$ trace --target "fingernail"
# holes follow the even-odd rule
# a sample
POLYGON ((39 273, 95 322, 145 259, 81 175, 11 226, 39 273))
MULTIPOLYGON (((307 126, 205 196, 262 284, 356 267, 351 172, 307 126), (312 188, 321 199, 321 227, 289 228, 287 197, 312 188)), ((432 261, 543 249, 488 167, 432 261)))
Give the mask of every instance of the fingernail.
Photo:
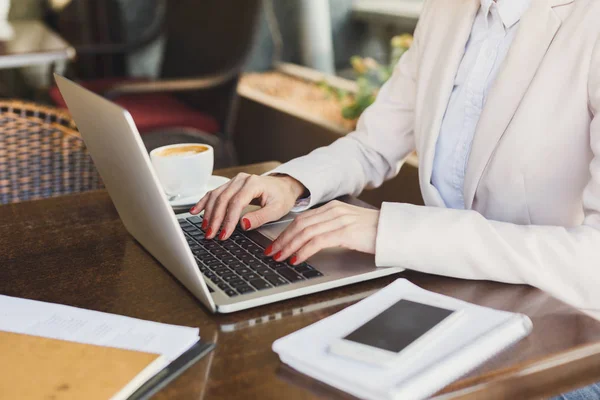
POLYGON ((272 250, 273 246, 272 244, 268 246, 265 250, 264 254, 268 256, 272 253, 273 249, 272 250))
POLYGON ((273 258, 275 261, 279 261, 279 257, 280 258, 282 254, 281 255, 281 251, 277 253, 273 258))
POLYGON ((224 239, 226 235, 226 230, 225 229, 221 230, 221 231, 219 235, 219 240, 224 240, 224 239))
POLYGON ((195 206, 194 206, 188 211, 191 213, 195 212, 195 206))
POLYGON ((293 256, 290 260, 290 263, 293 265, 295 265, 297 261, 297 256, 293 256))
POLYGON ((242 221, 243 228, 246 230, 250 229, 251 227, 250 221, 246 218, 243 218, 242 221))
POLYGON ((205 218, 202 223, 201 228, 204 230, 206 230, 208 226, 208 222, 205 218))
POLYGON ((205 237, 210 237, 212 234, 212 228, 208 228, 208 230, 206 232, 205 237))

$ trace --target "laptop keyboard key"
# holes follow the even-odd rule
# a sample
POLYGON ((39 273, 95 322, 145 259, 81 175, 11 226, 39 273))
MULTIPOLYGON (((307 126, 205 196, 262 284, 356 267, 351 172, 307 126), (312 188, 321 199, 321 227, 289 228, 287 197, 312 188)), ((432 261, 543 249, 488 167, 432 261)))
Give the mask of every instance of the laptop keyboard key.
POLYGON ((244 238, 235 242, 243 248, 246 248, 253 244, 247 239, 244 238))
POLYGON ((277 272, 285 278, 291 282, 296 282, 304 280, 304 278, 300 275, 295 272, 291 269, 286 267, 287 268, 283 268, 277 269, 277 272))
POLYGON ((238 295, 238 294, 235 290, 231 289, 226 289, 225 292, 229 297, 234 297, 238 295))
POLYGON ((242 278, 247 281, 249 281, 255 279, 259 279, 259 278, 258 274, 254 273, 249 273, 245 274, 242 274, 242 278))
POLYGON ((213 272, 209 271, 208 271, 204 273, 205 277, 208 277, 206 278, 210 279, 216 276, 213 272))
POLYGON ((264 275, 272 273, 273 271, 267 267, 263 266, 259 267, 254 270, 259 274, 264 276, 264 275))
POLYGON ((210 250, 212 254, 220 258, 222 258, 228 255, 227 251, 221 248, 216 248, 218 249, 212 249, 210 250))
POLYGON ((213 283, 218 284, 222 282, 220 278, 217 276, 212 276, 214 277, 210 278, 213 283))
POLYGON ((202 262, 205 264, 212 263, 210 262, 219 261, 216 258, 209 254, 206 255, 202 257, 202 262))
POLYGON ((239 279, 234 279, 228 282, 232 287, 237 288, 239 286, 244 285, 247 283, 242 280, 238 278, 239 279))
POLYGON ((231 254, 236 255, 234 256, 238 256, 246 253, 244 251, 242 248, 237 247, 233 249, 229 249, 231 254))
POLYGON ((270 260, 272 261, 268 263, 270 267, 274 269, 278 269, 287 267, 288 266, 284 263, 278 262, 273 261, 275 260, 270 260))
POLYGON ((221 268, 226 268, 226 267, 222 262, 218 260, 215 260, 208 263, 204 263, 206 264, 213 270, 221 268))
POLYGON ((198 216, 187 217, 187 221, 193 224, 201 224, 202 222, 202 218, 199 216, 198 216))
POLYGON ((224 275, 221 277, 225 282, 230 282, 230 281, 239 279, 238 276, 233 273, 229 273, 224 275))
POLYGON ((233 263, 228 264, 230 268, 235 269, 241 268, 245 268, 246 267, 242 262, 235 260, 237 261, 231 262, 233 263))
POLYGON ((243 239, 244 237, 240 234, 236 232, 235 232, 231 235, 231 239, 234 240, 234 241, 243 239))
POLYGON ((220 268, 213 271, 218 275, 222 277, 223 276, 231 273, 231 270, 225 267, 221 267, 223 268, 220 268))
POLYGON ((218 284, 218 287, 223 290, 226 290, 230 288, 228 284, 223 282, 218 284))
POLYGON ((244 286, 240 286, 236 287, 236 290, 241 294, 245 294, 256 291, 253 288, 247 285, 242 285, 244 286))
POLYGON ((273 273, 269 274, 264 275, 264 278, 270 283, 274 286, 279 286, 283 285, 288 284, 288 282, 280 276, 273 273))
POLYGON ((254 280, 250 280, 249 282, 252 286, 258 290, 262 290, 267 289, 272 287, 270 284, 265 281, 261 279, 252 279, 254 280))
POLYGON ((223 245, 224 248, 231 251, 239 248, 236 244, 232 242, 226 241, 223 245))
POLYGON ((301 273, 307 272, 312 270, 312 268, 307 266, 298 266, 293 268, 296 272, 301 273))
POLYGON ((221 259, 222 262, 227 265, 230 266, 233 264, 238 262, 236 258, 229 256, 227 256, 221 259))
POLYGON ((239 268, 235 270, 235 272, 241 275, 250 274, 252 272, 249 268, 245 267, 241 268, 239 268))
POLYGON ((302 275, 306 278, 309 279, 315 278, 323 276, 323 274, 322 273, 318 271, 313 269, 303 273, 302 275))

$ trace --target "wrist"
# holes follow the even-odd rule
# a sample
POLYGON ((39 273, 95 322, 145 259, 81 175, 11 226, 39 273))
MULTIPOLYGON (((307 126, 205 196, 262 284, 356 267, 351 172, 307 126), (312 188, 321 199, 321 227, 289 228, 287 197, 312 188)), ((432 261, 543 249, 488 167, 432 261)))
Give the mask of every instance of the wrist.
POLYGON ((282 174, 276 174, 275 177, 279 178, 288 183, 291 192, 295 200, 299 200, 297 199, 308 196, 308 191, 306 187, 302 183, 296 179, 288 175, 282 174))

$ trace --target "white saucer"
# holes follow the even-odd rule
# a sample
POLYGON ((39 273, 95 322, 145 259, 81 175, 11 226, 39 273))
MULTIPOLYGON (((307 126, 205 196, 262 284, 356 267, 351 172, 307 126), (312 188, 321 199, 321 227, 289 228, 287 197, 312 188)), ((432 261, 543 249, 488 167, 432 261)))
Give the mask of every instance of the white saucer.
POLYGON ((184 197, 180 197, 173 200, 169 202, 172 207, 178 207, 191 206, 197 203, 208 191, 213 190, 226 183, 230 180, 228 178, 220 176, 212 175, 209 179, 205 190, 196 194, 184 197))

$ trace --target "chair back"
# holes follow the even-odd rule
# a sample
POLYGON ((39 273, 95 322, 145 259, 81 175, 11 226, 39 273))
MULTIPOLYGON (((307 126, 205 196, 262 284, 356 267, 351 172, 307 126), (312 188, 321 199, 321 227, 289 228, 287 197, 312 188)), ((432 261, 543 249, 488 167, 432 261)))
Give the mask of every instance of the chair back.
POLYGON ((103 188, 102 182, 83 141, 76 130, 73 120, 64 112, 56 109, 19 101, 0 101, 0 204, 5 204, 51 197, 103 188))
MULTIPOLYGON (((191 78, 225 72, 234 69, 242 72, 251 50, 261 8, 261 0, 179 0, 167 2, 166 21, 167 41, 163 61, 162 78, 191 78)), ((233 106, 239 75, 235 75, 232 79, 220 86, 211 89, 178 93, 177 96, 194 107, 216 118, 227 134, 230 114, 235 111, 233 106)))
POLYGON ((127 73, 127 55, 141 49, 157 40, 164 31, 166 0, 72 0, 62 9, 48 13, 46 22, 57 31, 74 47, 77 54, 77 62, 70 65, 78 79, 88 80, 109 77, 125 77, 127 73))

